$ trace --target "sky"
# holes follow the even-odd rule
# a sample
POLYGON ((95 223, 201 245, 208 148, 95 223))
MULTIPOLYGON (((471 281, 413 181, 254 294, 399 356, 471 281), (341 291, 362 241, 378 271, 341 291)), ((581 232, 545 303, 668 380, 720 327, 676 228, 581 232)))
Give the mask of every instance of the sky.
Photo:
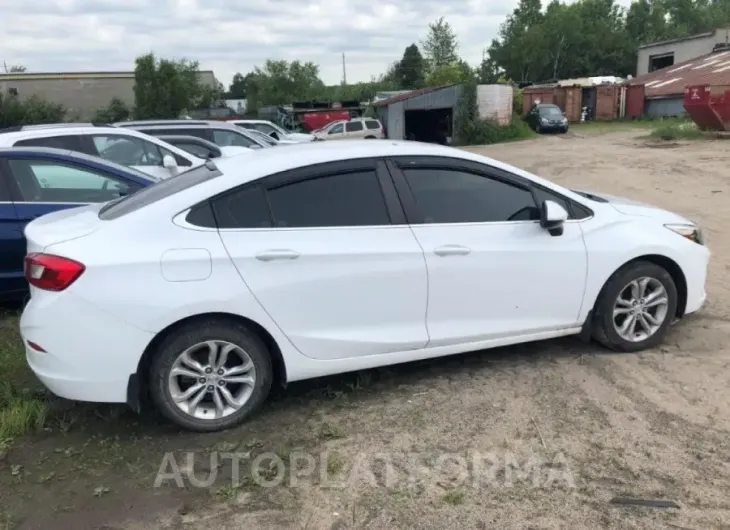
POLYGON ((459 40, 459 55, 476 66, 481 60, 483 51, 497 34, 498 27, 517 4, 517 0, 25 0, 0 0, 2 43, 0 57, 7 65, 22 64, 31 72, 110 71, 132 71, 136 56, 152 51, 159 57, 198 60, 202 70, 213 70, 218 80, 227 86, 236 72, 246 73, 269 59, 313 61, 320 66, 320 76, 327 85, 341 83, 343 76, 342 56, 344 52, 347 83, 366 81, 384 72, 390 63, 400 59, 405 47, 424 38, 431 22, 442 16, 451 24, 459 40))

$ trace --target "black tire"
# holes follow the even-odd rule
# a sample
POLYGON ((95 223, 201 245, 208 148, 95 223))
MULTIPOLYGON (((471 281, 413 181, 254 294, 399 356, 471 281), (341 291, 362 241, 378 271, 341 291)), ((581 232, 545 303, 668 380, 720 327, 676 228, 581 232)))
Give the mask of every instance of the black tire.
POLYGON ((363 139, 376 139, 376 137, 374 136, 367 136, 363 139))
POLYGON ((654 347, 662 341, 666 333, 667 329, 675 318, 678 300, 677 288, 670 274, 662 267, 653 263, 645 261, 637 261, 628 264, 616 271, 605 284, 599 295, 594 310, 592 335, 595 340, 610 349, 621 352, 634 352, 654 347), (621 293, 631 281, 644 277, 652 278, 660 282, 666 290, 668 302, 666 317, 657 331, 652 335, 644 340, 635 342, 624 339, 619 335, 614 326, 613 313, 614 304, 621 293))
POLYGON ((167 419, 179 426, 191 431, 202 432, 213 432, 227 429, 242 423, 258 410, 267 398, 272 384, 273 372, 271 358, 265 344, 242 323, 211 318, 207 320, 196 321, 182 327, 162 341, 154 355, 149 371, 149 388, 152 401, 159 412, 167 419), (217 420, 213 419, 209 420, 194 418, 178 408, 173 401, 168 385, 168 376, 175 361, 182 352, 198 343, 209 340, 223 340, 239 346, 247 353, 253 364, 256 372, 252 393, 244 405, 238 411, 217 420))
POLYGON ((541 128, 540 124, 536 124, 534 129, 537 134, 541 134, 542 132, 542 126, 541 128))

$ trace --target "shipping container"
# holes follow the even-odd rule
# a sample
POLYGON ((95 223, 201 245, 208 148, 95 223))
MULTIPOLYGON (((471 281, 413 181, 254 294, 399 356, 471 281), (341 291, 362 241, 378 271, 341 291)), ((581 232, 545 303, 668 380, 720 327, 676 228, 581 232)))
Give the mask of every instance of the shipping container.
POLYGON ((555 95, 554 100, 555 104, 559 106, 565 115, 569 122, 580 122, 581 112, 582 88, 578 86, 566 86, 555 89, 555 95))
POLYGON ((645 85, 631 85, 626 87, 625 114, 626 118, 640 118, 644 115, 645 92, 645 85))
POLYGON ((479 85, 477 88, 477 100, 478 112, 481 119, 487 119, 505 127, 511 123, 513 102, 513 86, 506 84, 495 84, 493 85, 479 85))
POLYGON ((554 104, 555 88, 557 87, 545 87, 543 86, 535 87, 530 86, 523 89, 523 114, 527 113, 535 103, 554 104))

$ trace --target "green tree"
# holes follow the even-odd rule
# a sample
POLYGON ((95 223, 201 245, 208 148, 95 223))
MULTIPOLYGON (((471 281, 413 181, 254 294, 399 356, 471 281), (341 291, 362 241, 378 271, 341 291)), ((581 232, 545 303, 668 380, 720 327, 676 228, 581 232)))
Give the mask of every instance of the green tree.
POLYGON ((157 59, 153 53, 139 56, 135 62, 135 104, 134 115, 136 119, 153 119, 178 118, 190 109, 209 107, 221 98, 217 88, 200 83, 198 71, 199 66, 197 62, 184 59, 178 60, 157 59))
POLYGON ((325 91, 325 85, 319 77, 319 67, 311 62, 294 61, 290 63, 284 60, 267 60, 262 68, 256 67, 246 78, 247 109, 254 111, 262 106, 290 104, 294 101, 299 101, 315 99, 325 91))
POLYGON ((425 63, 418 47, 415 43, 406 47, 402 58, 395 68, 395 74, 399 87, 408 90, 413 90, 423 87, 425 82, 425 63))
POLYGON ((226 94, 227 98, 232 99, 246 99, 246 78, 240 73, 236 73, 233 77, 226 94))
POLYGON ((66 114, 66 110, 63 105, 50 102, 34 95, 21 101, 17 96, 0 93, 0 128, 13 126, 33 124, 56 123, 62 122, 66 114))
POLYGON ((443 16, 438 19, 429 25, 428 32, 425 40, 421 43, 421 47, 424 51, 425 56, 428 62, 429 68, 434 69, 441 66, 452 64, 458 60, 458 43, 456 35, 450 25, 443 16))
POLYGON ((127 104, 118 98, 113 98, 106 107, 98 109, 93 118, 92 121, 96 123, 113 123, 130 119, 132 115, 132 111, 127 104))
POLYGON ((440 86, 452 84, 466 83, 475 79, 474 72, 468 64, 463 61, 459 60, 451 63, 438 66, 433 69, 428 76, 426 81, 427 87, 440 86))

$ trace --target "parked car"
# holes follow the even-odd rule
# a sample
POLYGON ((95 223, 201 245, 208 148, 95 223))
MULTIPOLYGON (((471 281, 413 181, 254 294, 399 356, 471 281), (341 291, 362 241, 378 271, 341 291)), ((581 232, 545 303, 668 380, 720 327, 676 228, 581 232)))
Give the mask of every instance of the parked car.
POLYGON ((349 139, 380 139, 385 138, 383 128, 379 120, 372 118, 356 118, 346 121, 342 121, 334 122, 322 129, 312 133, 319 138, 328 140, 349 139))
POLYGON ((538 133, 547 132, 554 132, 567 133, 569 126, 568 121, 559 107, 553 104, 539 104, 534 106, 527 114, 525 118, 529 126, 538 133))
POLYGON ((232 156, 252 151, 250 149, 236 146, 228 146, 220 147, 209 141, 199 137, 182 135, 165 135, 156 137, 171 145, 173 145, 193 155, 202 159, 211 159, 232 156))
POLYGON ((124 125, 123 129, 132 129, 156 137, 168 135, 177 135, 196 136, 212 142, 220 147, 233 146, 255 149, 268 148, 272 146, 244 129, 238 127, 227 122, 219 121, 198 122, 193 120, 179 120, 175 123, 171 120, 166 123, 159 121, 151 121, 147 123, 135 122, 131 125, 124 125))
POLYGON ((294 145, 294 144, 303 143, 303 142, 294 141, 285 139, 281 140, 278 140, 272 136, 266 134, 262 132, 255 129, 248 129, 247 131, 248 133, 257 137, 273 146, 294 145))
POLYGON ((0 298, 6 300, 21 297, 29 291, 23 270, 23 261, 26 251, 26 244, 23 231, 28 222, 44 214, 89 203, 104 202, 129 194, 156 181, 154 177, 131 168, 81 153, 51 148, 20 147, 16 148, 0 148, 0 298))
POLYGON ((405 142, 318 142, 285 148, 290 157, 275 149, 260 150, 243 165, 233 158, 212 162, 113 202, 59 212, 37 219, 27 226, 26 272, 32 296, 22 315, 20 327, 29 365, 51 392, 69 399, 102 402, 127 402, 139 411, 145 394, 169 420, 194 431, 215 431, 240 423, 260 407, 273 384, 567 335, 591 336, 614 351, 633 352, 658 345, 672 321, 699 310, 704 301, 709 254, 700 227, 677 214, 628 200, 569 190, 512 166, 476 154, 439 145, 405 142))
POLYGON ((23 126, 0 129, 0 147, 46 147, 64 149, 101 157, 106 160, 136 169, 159 179, 170 177, 186 169, 204 164, 203 160, 171 145, 137 131, 110 126, 97 126, 90 123, 83 124, 56 124, 23 126))
POLYGON ((316 140, 316 137, 312 134, 301 133, 288 131, 274 123, 266 120, 246 120, 234 119, 227 122, 249 130, 253 130, 258 131, 279 141, 286 141, 296 143, 304 143, 316 140))

